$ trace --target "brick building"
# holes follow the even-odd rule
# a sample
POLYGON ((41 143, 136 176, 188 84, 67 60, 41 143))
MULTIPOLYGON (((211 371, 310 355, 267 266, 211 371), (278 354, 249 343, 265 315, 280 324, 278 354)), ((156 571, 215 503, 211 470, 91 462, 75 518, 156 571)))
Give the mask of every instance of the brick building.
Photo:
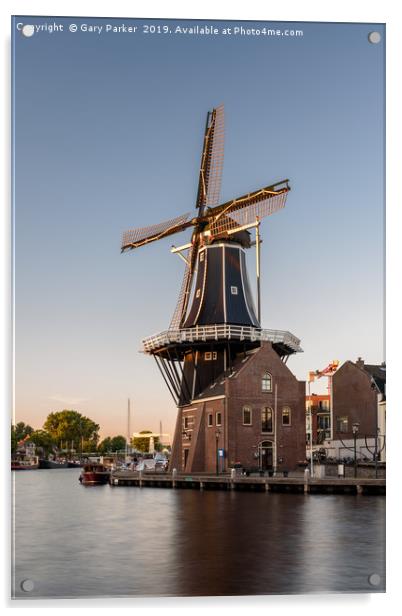
POLYGON ((332 442, 326 441, 326 447, 329 451, 329 455, 340 457, 352 454, 347 448, 351 446, 353 441, 353 425, 357 430, 357 449, 359 457, 366 457, 372 460, 376 434, 378 434, 378 449, 384 450, 385 442, 385 423, 382 419, 385 397, 386 368, 385 363, 378 365, 366 364, 360 356, 356 362, 346 361, 336 372, 333 377, 333 438, 332 442), (366 447, 366 440, 369 448, 366 447))
POLYGON ((311 431, 310 424, 310 406, 311 404, 312 427, 312 445, 321 445, 325 440, 330 438, 331 419, 330 414, 330 394, 316 394, 314 393, 306 396, 306 443, 310 444, 310 435, 311 431))
POLYGON ((263 342, 259 347, 238 356, 233 363, 231 374, 215 380, 188 404, 179 409, 172 451, 171 468, 187 472, 226 472, 232 465, 239 463, 246 468, 258 468, 262 470, 293 470, 305 457, 305 382, 297 380, 269 342, 263 342))

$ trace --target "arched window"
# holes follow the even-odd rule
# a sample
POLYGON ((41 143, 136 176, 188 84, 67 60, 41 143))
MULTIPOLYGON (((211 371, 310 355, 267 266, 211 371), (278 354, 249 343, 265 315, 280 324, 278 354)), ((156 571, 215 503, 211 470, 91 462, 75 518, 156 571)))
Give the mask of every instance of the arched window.
POLYGON ((264 407, 261 412, 261 431, 263 432, 272 433, 273 431, 273 413, 272 408, 268 407, 264 407))
POLYGON ((286 406, 284 406, 282 410, 282 425, 286 426, 287 425, 291 425, 291 411, 290 407, 286 406))
POLYGON ((261 388, 263 392, 271 392, 272 390, 272 377, 270 373, 269 372, 265 372, 262 377, 261 384, 261 388))
POLYGON ((244 406, 243 409, 243 425, 252 425, 252 410, 250 406, 244 406))

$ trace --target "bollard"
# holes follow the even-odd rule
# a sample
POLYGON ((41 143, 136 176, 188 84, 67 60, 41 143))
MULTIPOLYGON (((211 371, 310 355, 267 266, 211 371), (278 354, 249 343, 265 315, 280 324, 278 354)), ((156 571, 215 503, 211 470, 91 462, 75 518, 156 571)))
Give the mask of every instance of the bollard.
POLYGON ((175 467, 172 472, 172 487, 175 488, 176 486, 177 469, 175 467))
POLYGON ((142 487, 142 470, 140 470, 139 473, 139 487, 142 487))
POLYGON ((230 478, 230 488, 232 491, 235 487, 234 482, 236 475, 236 469, 234 468, 231 469, 230 478))
POLYGON ((308 467, 306 467, 304 471, 304 494, 309 493, 309 485, 310 475, 310 471, 308 467))

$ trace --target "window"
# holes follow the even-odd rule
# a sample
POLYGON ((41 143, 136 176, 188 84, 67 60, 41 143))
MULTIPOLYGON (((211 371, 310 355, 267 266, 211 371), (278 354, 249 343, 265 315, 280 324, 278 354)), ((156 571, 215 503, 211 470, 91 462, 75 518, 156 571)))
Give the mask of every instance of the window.
POLYGON ((348 416, 338 416, 337 419, 337 431, 341 433, 346 433, 349 431, 348 428, 348 416))
POLYGON ((317 418, 317 428, 320 430, 329 430, 330 428, 330 417, 326 415, 318 415, 317 418))
POLYGON ((264 432, 272 433, 273 431, 273 413, 272 408, 268 407, 264 407, 266 408, 262 409, 261 416, 261 431, 264 432))
POLYGON ((210 414, 208 414, 208 425, 209 427, 213 426, 213 416, 210 412, 210 414))
POLYGON ((270 373, 266 372, 264 374, 262 378, 261 385, 262 391, 267 392, 271 392, 272 390, 272 377, 270 373))
POLYGON ((201 251, 199 261, 202 262, 204 261, 204 258, 205 254, 206 253, 202 252, 201 251))
POLYGON ((214 360, 214 362, 217 358, 217 352, 205 352, 204 357, 205 361, 209 361, 214 360))
POLYGON ((247 406, 244 406, 246 407, 243 407, 243 425, 252 425, 252 411, 251 407, 247 406))
POLYGON ((189 426, 189 418, 187 417, 182 418, 184 419, 184 426, 183 424, 184 429, 187 429, 189 426))
POLYGON ((236 286, 231 286, 231 294, 236 295, 238 294, 238 287, 236 286))
POLYGON ((288 406, 284 406, 282 410, 282 425, 286 426, 287 425, 291 425, 291 410, 288 406))
POLYGON ((199 289, 197 289, 196 294, 196 298, 199 298, 200 296, 201 290, 199 289))
POLYGON ((216 426, 221 426, 221 414, 222 413, 218 412, 216 414, 216 426))

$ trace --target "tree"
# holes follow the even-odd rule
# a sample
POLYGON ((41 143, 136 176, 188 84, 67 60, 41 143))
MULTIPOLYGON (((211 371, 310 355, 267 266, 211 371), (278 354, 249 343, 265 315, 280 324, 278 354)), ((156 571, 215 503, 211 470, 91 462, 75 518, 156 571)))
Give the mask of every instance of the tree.
POLYGON ((97 444, 99 437, 98 433, 100 426, 90 419, 73 410, 65 410, 49 414, 43 426, 44 430, 48 432, 58 445, 63 441, 69 442, 73 441, 79 450, 82 446, 83 451, 92 451, 96 450, 97 444))
POLYGON ((103 440, 102 440, 98 447, 98 452, 102 454, 105 454, 112 451, 111 444, 112 440, 111 437, 107 437, 103 440))
POLYGON ((126 439, 123 435, 119 435, 114 437, 111 439, 111 450, 114 451, 124 450, 126 446, 126 439))
MULTIPOLYGON (((148 452, 149 450, 150 438, 134 437, 131 442, 132 447, 136 450, 143 452, 148 452)), ((154 437, 154 444, 155 450, 159 443, 159 437, 154 437)), ((141 434, 152 434, 151 430, 144 430, 139 432, 141 434)))
POLYGON ((102 454, 115 452, 117 451, 124 450, 126 446, 126 440, 124 436, 119 435, 112 438, 111 437, 107 437, 99 444, 98 448, 98 452, 102 454))
POLYGON ((11 425, 11 453, 13 454, 16 452, 18 441, 16 434, 15 426, 13 425, 11 425))
POLYGON ((33 428, 27 424, 23 422, 18 422, 15 426, 15 434, 17 441, 17 442, 23 439, 27 436, 31 434, 33 432, 33 428))
POLYGON ((30 436, 30 440, 35 443, 36 447, 42 449, 44 454, 46 456, 54 450, 55 443, 52 437, 49 433, 44 430, 35 430, 30 436))
POLYGON ((11 451, 13 455, 17 451, 18 442, 24 439, 28 436, 33 433, 33 428, 27 424, 23 422, 19 422, 15 425, 11 425, 11 451))

